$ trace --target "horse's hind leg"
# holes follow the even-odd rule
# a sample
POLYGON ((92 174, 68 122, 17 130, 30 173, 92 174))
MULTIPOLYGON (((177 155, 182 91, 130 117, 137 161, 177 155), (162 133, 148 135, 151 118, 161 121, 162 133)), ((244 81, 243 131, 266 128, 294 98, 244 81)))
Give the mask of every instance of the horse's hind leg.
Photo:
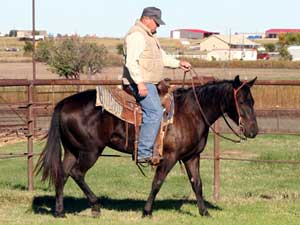
POLYGON ((63 168, 63 175, 64 176, 60 177, 59 183, 58 181, 55 186, 56 197, 56 201, 55 216, 58 217, 65 217, 64 213, 63 196, 63 189, 66 182, 68 178, 71 168, 73 167, 76 162, 76 157, 65 148, 65 152, 63 162, 62 164, 63 168))
POLYGON ((200 156, 198 155, 196 156, 185 162, 184 162, 186 170, 188 174, 190 182, 195 193, 197 201, 197 205, 199 210, 200 215, 205 216, 209 216, 209 214, 206 207, 205 206, 203 198, 202 185, 202 184, 199 172, 199 166, 200 156))
POLYGON ((79 159, 75 165, 72 169, 70 173, 71 176, 84 193, 86 196, 92 209, 92 214, 93 216, 97 216, 100 212, 100 205, 98 201, 98 199, 95 194, 94 194, 86 183, 84 179, 86 172, 94 165, 98 158, 98 156, 96 152, 88 152, 84 153, 80 153, 79 159))

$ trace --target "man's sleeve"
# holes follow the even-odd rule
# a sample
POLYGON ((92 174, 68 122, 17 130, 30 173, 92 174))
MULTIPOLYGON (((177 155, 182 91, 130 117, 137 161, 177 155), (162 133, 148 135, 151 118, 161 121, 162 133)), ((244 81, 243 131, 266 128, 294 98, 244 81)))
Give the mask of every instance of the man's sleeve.
POLYGON ((166 52, 162 49, 161 48, 163 62, 165 67, 176 68, 178 68, 180 65, 180 61, 171 56, 166 54, 166 52))
POLYGON ((139 58, 145 47, 145 41, 144 37, 141 33, 137 32, 131 33, 133 34, 128 35, 125 41, 126 41, 127 49, 126 54, 127 52, 126 59, 126 66, 128 69, 131 77, 136 84, 140 83, 144 81, 144 79, 140 72, 139 58))

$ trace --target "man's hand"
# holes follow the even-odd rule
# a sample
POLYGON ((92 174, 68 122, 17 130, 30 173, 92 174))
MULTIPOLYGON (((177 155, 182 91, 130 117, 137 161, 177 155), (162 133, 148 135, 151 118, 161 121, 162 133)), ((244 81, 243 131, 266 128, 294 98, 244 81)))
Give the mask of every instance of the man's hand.
POLYGON ((190 63, 186 61, 180 61, 180 68, 186 72, 190 71, 191 69, 192 68, 190 63))
POLYGON ((148 92, 148 90, 144 82, 139 83, 137 84, 138 90, 139 95, 143 97, 147 96, 148 92))

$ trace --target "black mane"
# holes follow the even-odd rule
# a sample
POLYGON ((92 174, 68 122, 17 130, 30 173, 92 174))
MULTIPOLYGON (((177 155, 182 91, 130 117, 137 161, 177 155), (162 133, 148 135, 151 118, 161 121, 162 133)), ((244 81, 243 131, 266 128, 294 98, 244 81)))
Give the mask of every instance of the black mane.
MULTIPOLYGON (((195 86, 195 90, 199 100, 201 104, 205 105, 209 103, 211 104, 215 104, 221 100, 219 99, 224 99, 223 103, 226 104, 227 100, 231 101, 232 99, 232 87, 233 81, 231 80, 219 80, 217 81, 210 81, 205 84, 197 86, 195 86)), ((173 93, 177 103, 180 105, 184 104, 186 100, 194 100, 194 95, 192 86, 188 88, 180 88, 176 89, 173 93)))

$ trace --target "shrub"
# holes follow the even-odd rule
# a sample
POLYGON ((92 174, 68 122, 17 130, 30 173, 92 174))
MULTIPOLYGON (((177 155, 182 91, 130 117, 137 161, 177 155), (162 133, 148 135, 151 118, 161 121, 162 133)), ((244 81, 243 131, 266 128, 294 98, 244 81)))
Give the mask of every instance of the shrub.
POLYGON ((281 59, 286 60, 292 60, 292 57, 287 50, 287 47, 291 45, 300 45, 300 34, 296 33, 288 33, 286 34, 282 34, 279 36, 279 40, 278 45, 279 43, 279 48, 278 48, 281 58, 281 59))
POLYGON ((68 78, 79 78, 80 73, 86 73, 90 75, 101 71, 107 60, 107 52, 106 48, 102 45, 100 46, 95 43, 91 43, 82 41, 79 37, 68 37, 66 38, 62 38, 55 42, 51 40, 40 42, 37 48, 36 59, 39 61, 45 62, 50 65, 53 71, 61 76, 68 78))
POLYGON ((124 60, 123 56, 115 53, 109 53, 107 57, 106 64, 106 66, 123 66, 123 60, 124 60))
POLYGON ((264 45, 265 48, 267 52, 273 52, 277 49, 276 48, 275 44, 271 43, 268 43, 264 45))
POLYGON ((80 71, 91 75, 101 71, 105 64, 107 55, 107 50, 103 44, 99 46, 95 43, 81 43, 80 48, 81 56, 80 56, 83 66, 83 71, 80 71))
POLYGON ((49 62, 50 66, 52 67, 53 71, 57 73, 61 76, 63 76, 67 78, 74 78, 78 79, 79 78, 79 74, 82 70, 83 66, 83 63, 81 59, 80 50, 80 42, 78 38, 65 38, 67 39, 63 39, 57 43, 54 47, 53 51, 51 53, 51 58, 49 62))
POLYGON ((35 57, 36 60, 41 62, 50 63, 51 57, 51 51, 53 51, 54 47, 54 41, 52 40, 46 40, 38 42, 36 50, 35 57))
POLYGON ((123 44, 121 43, 117 45, 116 50, 117 48, 117 52, 119 55, 123 55, 124 53, 124 51, 123 44))
POLYGON ((24 47, 23 46, 24 54, 25 55, 31 55, 33 51, 33 47, 32 42, 28 41, 26 41, 24 47))

